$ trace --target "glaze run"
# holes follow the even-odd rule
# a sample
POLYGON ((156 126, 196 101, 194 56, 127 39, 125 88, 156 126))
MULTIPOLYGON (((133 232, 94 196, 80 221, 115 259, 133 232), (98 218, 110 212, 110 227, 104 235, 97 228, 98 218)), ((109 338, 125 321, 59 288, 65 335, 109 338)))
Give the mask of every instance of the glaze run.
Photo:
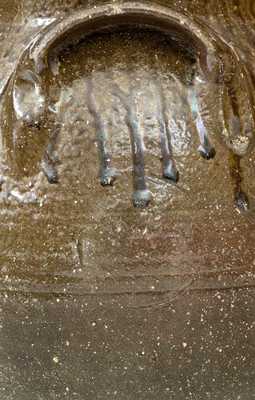
MULTIPOLYGON (((196 87, 187 98, 200 140, 199 152, 206 160, 215 157, 215 151, 210 142, 201 111, 203 104, 210 95, 212 87, 218 91, 223 128, 220 139, 229 148, 231 160, 244 156, 253 145, 254 117, 254 100, 251 88, 249 72, 233 47, 225 42, 222 37, 199 21, 158 5, 148 5, 137 2, 130 2, 119 6, 105 5, 74 13, 61 19, 56 19, 38 33, 21 53, 4 89, 1 96, 1 163, 5 172, 18 180, 24 176, 31 176, 38 173, 38 165, 43 170, 50 183, 58 183, 58 177, 52 150, 54 141, 59 128, 55 120, 50 92, 50 83, 52 72, 49 66, 49 59, 52 53, 57 52, 69 44, 74 45, 85 36, 101 31, 119 29, 129 26, 154 29, 170 36, 194 58, 196 67, 190 85, 196 87), (245 100, 239 101, 236 80, 245 87, 245 100), (246 109, 244 114, 243 103, 246 109), (246 122, 243 122, 243 114, 246 122)), ((145 175, 144 147, 132 103, 133 87, 125 97, 120 88, 116 87, 115 94, 121 101, 126 111, 126 122, 130 135, 133 163, 133 204, 137 207, 146 207, 152 198, 147 186, 145 175)), ((94 119, 99 152, 100 180, 102 185, 113 185, 117 172, 112 165, 106 126, 97 108, 93 95, 93 82, 88 80, 86 93, 89 110, 94 119)), ((165 101, 160 82, 155 82, 159 93, 157 111, 160 129, 160 139, 162 159, 162 176, 177 183, 179 176, 173 157, 171 146, 171 133, 168 126, 165 110, 165 101)), ((238 182, 235 186, 235 197, 237 205, 249 202, 241 189, 240 172, 240 162, 235 161, 235 175, 238 182)))

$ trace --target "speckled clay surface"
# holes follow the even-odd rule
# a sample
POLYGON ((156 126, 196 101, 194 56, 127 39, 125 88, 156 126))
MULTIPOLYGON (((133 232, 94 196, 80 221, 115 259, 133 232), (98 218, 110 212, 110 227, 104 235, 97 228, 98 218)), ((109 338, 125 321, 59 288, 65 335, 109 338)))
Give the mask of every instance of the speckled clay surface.
MULTIPOLYGON (((255 162, 253 144, 254 51, 253 47, 255 11, 252 1, 189 0, 140 3, 147 7, 162 7, 205 29, 200 33, 217 39, 214 45, 219 46, 220 41, 230 48, 231 56, 222 53, 227 78, 210 80, 197 69, 199 56, 188 42, 139 25, 112 32, 99 32, 88 37, 84 34, 74 41, 71 34, 49 55, 47 73, 38 75, 47 86, 47 109, 40 129, 30 121, 20 129, 10 107, 14 94, 23 101, 22 112, 32 105, 37 110, 39 97, 26 96, 32 88, 24 80, 15 92, 9 82, 17 65, 23 66, 19 59, 38 32, 45 39, 43 29, 89 10, 93 12, 106 3, 73 1, 43 1, 0 2, 0 58, 1 126, 0 164, 1 170, 0 211, 0 400, 108 399, 162 399, 179 400, 193 399, 246 400, 255 398, 254 371, 254 289, 255 273, 254 234, 255 162), (132 151, 130 137, 130 121, 137 124, 141 138, 145 169, 143 174, 150 199, 138 197, 147 207, 143 209, 133 207, 132 201, 134 188, 132 151), (97 135, 97 126, 108 134, 108 144, 116 174, 113 185, 100 185, 100 141, 97 135), (166 126, 171 133, 171 151, 179 179, 177 183, 163 178, 162 143, 160 133, 166 126), (208 161, 199 155, 201 121, 202 120, 216 156, 208 161), (201 120, 194 119, 194 99, 199 100, 201 120), (56 182, 51 184, 46 176, 57 172, 56 182), (229 100, 229 95, 238 101, 238 112, 231 113, 236 103, 229 100), (225 92, 226 80, 233 85, 225 92), (226 135, 225 126, 233 136, 226 135)), ((110 6, 119 11, 124 3, 113 1, 110 6)))

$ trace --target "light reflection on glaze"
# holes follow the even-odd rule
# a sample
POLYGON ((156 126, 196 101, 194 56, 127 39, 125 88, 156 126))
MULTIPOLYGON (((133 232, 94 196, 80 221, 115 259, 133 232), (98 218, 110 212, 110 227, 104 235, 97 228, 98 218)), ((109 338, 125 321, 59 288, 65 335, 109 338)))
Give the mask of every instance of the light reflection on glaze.
MULTIPOLYGON (((107 5, 68 16, 62 20, 53 22, 32 40, 30 44, 21 55, 13 73, 7 84, 2 97, 2 124, 1 128, 3 139, 2 163, 8 165, 9 172, 15 177, 36 175, 40 163, 50 183, 56 183, 58 179, 49 143, 56 137, 57 126, 53 121, 51 101, 49 97, 49 82, 48 53, 62 47, 67 35, 71 43, 81 36, 79 30, 82 26, 91 31, 97 31, 105 27, 116 25, 131 24, 144 21, 144 25, 159 29, 164 25, 164 30, 171 34, 176 41, 187 47, 197 61, 197 70, 203 83, 204 95, 199 97, 195 92, 188 99, 200 140, 199 152, 207 159, 214 157, 215 152, 209 141, 207 128, 200 108, 209 96, 212 85, 217 86, 222 94, 219 106, 223 111, 222 139, 235 155, 243 155, 250 149, 253 142, 254 115, 253 104, 253 95, 250 88, 249 73, 232 46, 227 44, 220 36, 199 22, 159 6, 147 6, 137 3, 127 3, 122 6, 114 7, 107 5), (238 78, 247 88, 245 95, 250 124, 243 130, 243 107, 239 104, 238 91, 235 86, 238 78)), ((149 203, 150 198, 145 179, 143 146, 141 134, 132 106, 125 104, 127 114, 126 121, 130 134, 133 162, 134 192, 133 199, 134 205, 144 207, 149 203)), ((110 166, 110 153, 105 149, 106 141, 104 124, 95 108, 91 87, 89 96, 90 110, 95 118, 101 165, 101 184, 112 184, 115 177, 110 166)), ((177 181, 177 174, 171 152, 171 144, 164 109, 164 97, 161 92, 158 111, 163 162, 163 176, 177 181)), ((160 92, 160 84, 157 85, 160 92)))

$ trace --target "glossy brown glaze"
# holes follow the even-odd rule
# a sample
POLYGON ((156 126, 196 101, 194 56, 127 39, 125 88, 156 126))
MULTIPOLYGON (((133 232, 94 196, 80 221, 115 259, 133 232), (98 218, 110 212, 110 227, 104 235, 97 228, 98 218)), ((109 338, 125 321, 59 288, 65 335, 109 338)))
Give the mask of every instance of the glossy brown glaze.
MULTIPOLYGON (((252 400, 255 392, 254 367, 255 351, 254 336, 255 262, 254 258, 255 154, 247 148, 246 131, 252 132, 253 121, 247 94, 254 89, 254 32, 255 10, 253 0, 159 0, 164 7, 199 25, 203 34, 211 31, 222 39, 213 42, 222 49, 222 59, 229 67, 225 77, 230 86, 208 83, 188 46, 181 46, 180 35, 177 40, 154 29, 123 29, 93 34, 80 41, 81 32, 77 32, 77 41, 61 49, 62 37, 49 51, 49 68, 41 73, 42 81, 34 80, 47 93, 53 119, 35 126, 28 121, 23 137, 13 135, 13 131, 1 136, 0 149, 0 400, 134 400, 252 400), (131 140, 135 129, 134 120, 138 123, 144 151, 145 182, 152 197, 151 206, 141 210, 133 207, 130 197, 133 189, 131 140), (103 162, 117 175, 113 186, 103 187, 97 182, 103 162), (207 137, 216 151, 215 157, 207 162, 196 152, 207 137), (233 74, 235 59, 246 68, 249 86, 243 84, 240 70, 233 74), (161 177, 165 173, 174 174, 179 170, 180 180, 175 183, 161 177), (227 55, 221 43, 226 43, 236 54, 234 61, 227 55), (238 197, 234 208, 233 197, 243 190, 249 198, 249 211, 245 196, 238 197), (16 139, 23 147, 11 157, 16 139), (101 152, 99 145, 105 142, 107 152, 101 152), (45 173, 52 182, 58 180, 58 185, 49 185, 45 173), (97 126, 104 132, 97 136, 97 126)), ((74 13, 83 15, 89 2, 90 8, 102 6, 99 0, 0 0, 0 92, 6 84, 26 47, 45 28, 45 34, 61 21, 65 21, 74 13)), ((19 82, 20 95, 33 93, 33 76, 25 75, 26 83, 19 82)), ((75 36, 73 32, 65 38, 69 42, 75 36)), ((25 111, 33 96, 27 96, 25 111)), ((151 5, 158 7, 158 3, 150 1, 144 7, 151 5)), ((41 108, 35 108, 38 117, 41 108)))
MULTIPOLYGON (((100 31, 121 29, 131 26, 154 29, 170 36, 180 48, 184 48, 197 63, 195 74, 200 81, 204 81, 200 96, 194 95, 190 105, 201 142, 199 150, 204 158, 211 159, 215 154, 215 150, 211 147, 206 129, 199 110, 210 93, 213 84, 219 93, 219 107, 223 109, 223 128, 225 132, 221 137, 232 151, 239 156, 246 154, 253 142, 253 95, 249 88, 249 75, 236 52, 211 29, 205 29, 201 23, 163 7, 134 2, 116 6, 106 5, 77 12, 59 20, 55 20, 35 36, 22 52, 2 94, 2 126, 3 144, 2 159, 8 166, 9 172, 15 176, 33 176, 38 170, 39 163, 50 183, 57 183, 58 175, 49 149, 59 129, 54 120, 50 95, 51 70, 50 69, 50 56, 71 44, 73 46, 86 36, 100 31), (250 124, 243 133, 240 118, 239 101, 234 82, 236 75, 240 75, 244 85, 248 88, 246 96, 247 108, 251 110, 250 124), (234 131, 234 140, 230 139, 234 131)), ((134 125, 135 116, 130 107, 127 111, 127 123, 130 128, 134 168, 134 191, 133 200, 134 204, 142 207, 148 204, 151 197, 145 183, 142 144, 139 129, 134 125), (135 156, 135 149, 138 145, 140 155, 135 156)), ((114 169, 110 167, 111 154, 104 149, 105 142, 100 116, 94 112, 97 128, 97 134, 100 151, 100 179, 103 184, 111 184, 115 177, 114 169)), ((170 171, 162 175, 176 182, 177 172, 171 171, 172 160, 164 167, 170 171)), ((170 131, 167 141, 163 142, 162 155, 170 153, 170 131)), ((163 131, 168 129, 162 116, 161 121, 163 131)))

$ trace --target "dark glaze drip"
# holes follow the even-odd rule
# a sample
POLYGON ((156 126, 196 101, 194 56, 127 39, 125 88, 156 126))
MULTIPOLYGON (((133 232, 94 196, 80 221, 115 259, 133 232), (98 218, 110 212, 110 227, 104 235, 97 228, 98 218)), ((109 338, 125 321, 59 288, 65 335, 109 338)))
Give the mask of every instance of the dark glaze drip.
MULTIPOLYGON (((205 91, 200 97, 194 92, 189 101, 200 140, 199 152, 206 160, 215 157, 215 149, 210 143, 206 126, 200 110, 210 93, 210 87, 206 88, 208 84, 217 85, 222 93, 220 99, 224 104, 224 98, 228 99, 228 111, 223 104, 225 126, 231 136, 224 139, 231 152, 239 156, 246 154, 252 143, 252 134, 244 132, 244 138, 248 143, 244 151, 238 143, 242 128, 239 101, 234 80, 240 73, 240 78, 247 89, 246 97, 247 103, 253 114, 253 95, 249 86, 250 80, 248 71, 233 48, 226 43, 220 36, 200 22, 182 15, 160 6, 152 6, 136 3, 127 3, 116 8, 110 5, 106 5, 72 15, 59 21, 55 21, 37 35, 22 53, 2 95, 1 129, 4 140, 2 163, 7 164, 11 175, 18 179, 25 175, 35 175, 38 171, 38 164, 41 166, 50 183, 57 183, 58 176, 49 146, 57 128, 50 110, 51 102, 49 91, 50 71, 48 67, 50 54, 64 47, 69 43, 76 43, 82 36, 103 30, 120 29, 127 25, 149 27, 170 35, 179 43, 180 48, 185 48, 196 61, 197 70, 194 77, 204 81, 205 91), (232 130, 234 130, 234 140, 231 139, 232 130)), ((133 90, 132 86, 127 100, 121 93, 120 89, 116 91, 126 110, 126 123, 129 129, 133 162, 133 204, 138 207, 145 207, 150 203, 151 195, 146 184, 143 140, 137 122, 137 117, 132 105, 133 90)), ((94 119, 98 146, 101 185, 112 185, 116 177, 116 171, 111 165, 111 156, 108 144, 108 129, 107 122, 103 120, 97 108, 93 93, 93 81, 88 79, 86 90, 89 110, 94 119)), ((179 175, 175 166, 171 146, 171 134, 166 119, 164 95, 160 83, 156 82, 158 97, 157 111, 160 135, 163 177, 177 182, 179 175)), ((253 129, 254 122, 252 114, 250 128, 253 129)))

